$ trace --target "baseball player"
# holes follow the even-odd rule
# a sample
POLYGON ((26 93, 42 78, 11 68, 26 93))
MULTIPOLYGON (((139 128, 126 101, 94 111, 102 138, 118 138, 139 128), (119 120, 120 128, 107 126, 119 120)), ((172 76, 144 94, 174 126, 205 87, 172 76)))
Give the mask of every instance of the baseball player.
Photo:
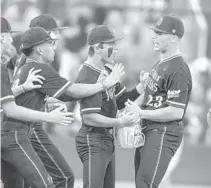
MULTIPOLYGON (((63 101, 70 101, 76 98, 84 97, 89 96, 106 88, 110 88, 112 86, 117 83, 122 74, 122 67, 118 65, 115 69, 115 73, 110 76, 105 82, 93 84, 74 84, 69 82, 65 79, 59 76, 57 72, 48 65, 54 60, 55 49, 54 46, 54 39, 49 34, 46 30, 40 27, 35 27, 26 31, 22 36, 21 43, 22 41, 21 50, 27 57, 26 63, 21 68, 18 72, 14 80, 14 84, 18 85, 22 84, 25 80, 28 73, 31 68, 39 69, 43 70, 39 74, 46 78, 43 82, 42 88, 37 89, 23 94, 16 97, 16 101, 19 105, 33 109, 39 110, 43 109, 44 100, 47 95, 57 98, 63 101)), ((29 159, 23 156, 21 158, 17 156, 15 163, 11 160, 6 162, 8 162, 17 168, 17 169, 26 180, 31 183, 38 187, 44 186, 45 181, 44 177, 40 175, 40 169, 37 165, 37 157, 40 161, 40 159, 34 149, 30 142, 31 151, 33 154, 29 162, 29 159), (32 172, 31 167, 31 160, 37 168, 37 172, 32 172), (33 180, 39 175, 42 177, 43 181, 33 180), (20 168, 24 166, 26 168, 20 168)), ((5 125, 5 129, 9 130, 14 128, 11 126, 16 122, 9 117, 5 125)), ((16 129, 18 130, 21 128, 25 129, 25 124, 28 122, 21 121, 17 124, 16 129)), ((33 127, 34 125, 30 123, 30 126, 27 126, 28 130, 31 134, 34 132, 33 127)), ((25 149, 25 155, 28 155, 28 148, 25 149)), ((31 136, 29 133, 28 140, 31 136)), ((65 184, 62 186, 70 186, 65 184)))
MULTIPOLYGON (((1 130, 1 158, 7 161, 12 161, 13 163, 17 163, 16 158, 21 156, 24 152, 24 147, 27 145, 22 143, 25 134, 27 138, 27 131, 24 131, 22 126, 19 131, 16 128, 19 121, 29 122, 28 121, 34 122, 39 121, 52 122, 61 124, 66 125, 67 123, 71 123, 72 119, 73 118, 69 117, 73 113, 61 113, 61 108, 55 110, 50 113, 46 113, 32 110, 16 105, 15 101, 15 97, 10 87, 10 82, 6 66, 6 64, 1 64, 1 114, 4 110, 6 116, 2 117, 1 130), (12 125, 7 123, 7 118, 12 118, 15 123, 12 125), (18 152, 16 154, 12 153, 18 150, 20 151, 19 156, 17 156, 18 152), (6 130, 10 127, 10 131, 6 130), (22 140, 19 140, 19 135, 22 140)), ((12 41, 11 32, 12 34, 11 26, 5 18, 1 17, 1 57, 9 46, 11 45, 12 41)), ((49 176, 43 168, 41 174, 46 178, 46 186, 48 183, 48 187, 54 187, 50 181, 49 176)), ((31 169, 37 172, 37 168, 32 164, 31 169)), ((24 171, 25 166, 20 164, 16 164, 16 166, 20 165, 23 171, 24 171)), ((25 92, 22 84, 20 88, 22 92, 25 92)), ((36 181, 40 182, 40 177, 37 177, 36 181)), ((25 124, 26 128, 29 126, 25 124)), ((27 157, 31 157, 28 154, 27 157)), ((19 92, 18 89, 17 87, 17 92, 19 92)))
MULTIPOLYGON (((41 123, 37 123, 34 127, 34 131, 32 132, 31 141, 33 147, 38 155, 42 161, 47 170, 51 176, 56 187, 73 187, 74 183, 74 176, 72 171, 62 155, 49 138, 48 136, 43 129, 41 123)), ((59 39, 53 41, 53 46, 55 50, 57 46, 57 42, 60 38, 61 37, 59 32, 61 29, 65 29, 65 27, 60 27, 58 26, 54 17, 48 14, 42 14, 32 20, 29 27, 32 28, 39 26, 47 30, 48 34, 55 39, 59 39)))
MULTIPOLYGON (((55 186, 58 187, 70 188, 73 187, 74 183, 74 176, 73 172, 66 161, 63 156, 58 149, 53 143, 43 129, 42 124, 37 122, 35 126, 34 124, 34 130, 31 137, 31 142, 33 147, 37 154, 40 158, 44 165, 46 169, 52 178, 55 186)), ((48 14, 42 14, 32 19, 29 28, 38 27, 43 27, 53 38, 60 39, 60 35, 59 31, 63 29, 65 29, 65 27, 59 27, 56 22, 56 21, 52 15, 48 14)), ((55 40, 54 45, 55 49, 56 49, 58 41, 59 40, 55 40)))
POLYGON ((182 122, 190 96, 192 88, 192 80, 190 71, 188 65, 182 57, 179 50, 179 44, 184 32, 184 26, 181 20, 174 16, 168 15, 164 15, 156 24, 155 26, 151 27, 153 33, 152 40, 155 51, 160 53, 160 60, 155 64, 147 81, 147 85, 144 96, 144 101, 141 109, 134 103, 130 101, 127 102, 128 109, 139 112, 144 127, 146 127, 143 131, 146 138, 145 146, 136 149, 135 156, 135 182, 137 188, 157 188, 159 185, 168 167, 170 161, 181 144, 183 133, 183 127, 182 122))
MULTIPOLYGON (((119 83, 110 89, 105 90, 94 95, 80 100, 80 110, 82 118, 82 126, 76 136, 76 147, 79 157, 83 164, 83 188, 115 188, 115 152, 113 132, 113 127, 123 127, 132 124, 135 118, 134 114, 126 114, 120 118, 116 118, 117 109, 122 109, 124 106, 124 102, 129 98, 134 101, 144 90, 142 84, 138 84, 135 88, 130 91, 126 92, 126 88, 120 83, 119 83)), ((111 73, 112 75, 112 68, 116 52, 117 52, 117 46, 116 42, 120 38, 115 37, 112 31, 105 25, 100 25, 91 30, 88 36, 88 42, 89 48, 87 61, 83 65, 80 71, 76 82, 83 83, 92 84, 96 82, 102 82, 111 73)))

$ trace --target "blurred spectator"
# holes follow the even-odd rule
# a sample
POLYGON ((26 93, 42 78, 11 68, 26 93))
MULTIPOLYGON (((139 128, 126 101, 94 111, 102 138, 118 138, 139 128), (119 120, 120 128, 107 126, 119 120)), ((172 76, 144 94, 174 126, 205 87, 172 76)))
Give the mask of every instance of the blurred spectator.
POLYGON ((192 74, 193 82, 193 88, 189 105, 187 111, 188 126, 187 129, 190 134, 190 141, 195 144, 204 144, 206 138, 207 130, 208 126, 207 125, 206 118, 207 112, 211 105, 210 95, 209 95, 211 88, 210 82, 211 78, 211 60, 205 57, 201 58, 199 58, 194 61, 190 66, 192 74))
POLYGON ((4 14, 3 12, 3 16, 7 18, 10 22, 14 29, 19 29, 21 28, 23 30, 27 29, 31 20, 32 19, 40 14, 41 14, 41 12, 36 6, 37 0, 13 0, 10 6, 6 8, 4 14))

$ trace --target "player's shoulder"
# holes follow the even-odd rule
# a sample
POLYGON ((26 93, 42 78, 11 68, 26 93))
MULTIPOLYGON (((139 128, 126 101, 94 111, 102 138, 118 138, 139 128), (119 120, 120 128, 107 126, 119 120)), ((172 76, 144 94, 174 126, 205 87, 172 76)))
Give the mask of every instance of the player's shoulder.
POLYGON ((79 71, 78 78, 77 76, 76 82, 79 83, 96 83, 97 80, 100 74, 100 70, 99 70, 94 67, 90 65, 85 62, 81 67, 79 71))
POLYGON ((181 55, 178 55, 170 59, 166 62, 167 66, 167 72, 169 75, 173 74, 178 73, 182 75, 186 75, 190 73, 190 71, 189 67, 187 63, 181 55))

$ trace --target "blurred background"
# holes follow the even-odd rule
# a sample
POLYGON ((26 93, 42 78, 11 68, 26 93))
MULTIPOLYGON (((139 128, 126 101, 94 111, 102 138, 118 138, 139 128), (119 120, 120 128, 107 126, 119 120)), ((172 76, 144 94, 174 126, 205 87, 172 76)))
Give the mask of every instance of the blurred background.
MULTIPOLYGON (((157 21, 162 14, 173 14, 179 16, 185 24, 185 34, 181 43, 181 51, 185 59, 188 63, 191 69, 193 80, 193 91, 184 121, 185 129, 185 134, 183 144, 174 159, 161 187, 170 188, 196 188, 211 187, 211 129, 208 128, 206 120, 206 114, 211 105, 211 0, 100 0, 1 0, 1 15, 8 19, 11 24, 13 29, 23 31, 27 29, 31 20, 32 19, 42 13, 48 13, 53 15, 60 26, 68 26, 69 28, 62 31, 62 38, 56 53, 56 58, 52 65, 64 77, 73 82, 75 81, 79 68, 87 56, 87 49, 86 42, 87 32, 96 25, 102 24, 106 24, 113 29, 116 35, 124 36, 123 40, 119 42, 118 46, 119 50, 116 59, 117 62, 121 62, 125 65, 126 76, 123 81, 128 88, 133 88, 138 82, 140 70, 150 71, 151 67, 158 61, 159 55, 154 52, 151 41, 151 34, 147 27, 157 21)), ((75 112, 75 121, 69 128, 52 125, 45 125, 46 130, 64 155, 75 173, 76 180, 76 187, 81 187, 82 170, 82 166, 77 155, 75 148, 74 136, 81 126, 77 103, 67 103, 69 110, 75 112)), ((133 163, 134 150, 130 149, 122 149, 117 147, 116 152, 117 169, 116 169, 117 187, 133 187, 134 178, 133 163)), ((18 47, 20 44, 20 36, 14 36, 14 44, 19 54, 18 47)), ((15 66, 15 61, 12 61, 11 68, 15 66)))

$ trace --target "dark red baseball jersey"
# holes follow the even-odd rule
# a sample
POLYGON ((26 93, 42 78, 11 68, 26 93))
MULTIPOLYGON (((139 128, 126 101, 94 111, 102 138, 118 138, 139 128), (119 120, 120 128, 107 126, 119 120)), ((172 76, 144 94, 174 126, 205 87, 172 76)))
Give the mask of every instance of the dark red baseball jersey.
MULTIPOLYGON (((39 71, 39 75, 43 76, 45 79, 41 88, 32 90, 20 95, 15 98, 16 104, 30 109, 41 111, 45 110, 44 109, 45 98, 48 96, 56 98, 63 101, 69 101, 73 99, 64 93, 71 84, 71 83, 64 78, 63 78, 52 68, 47 64, 42 63, 38 63, 33 60, 27 58, 27 62, 21 68, 16 75, 14 79, 14 82, 13 87, 23 84, 26 80, 28 76, 29 72, 31 68, 35 68, 34 70, 42 69, 40 73, 39 71)), ((8 122, 10 121, 14 121, 12 118, 8 118, 8 122)))
POLYGON ((148 109, 150 110, 157 109, 169 106, 173 106, 179 108, 185 109, 186 111, 187 106, 190 96, 192 88, 192 82, 191 73, 187 64, 184 60, 181 55, 176 55, 169 58, 159 62, 154 66, 150 75, 147 81, 147 85, 144 97, 144 102, 142 106, 143 109, 148 109))
MULTIPOLYGON (((122 84, 117 84, 119 85, 112 88, 107 91, 103 91, 89 97, 80 100, 80 109, 82 116, 83 114, 92 113, 98 113, 104 115, 104 116, 113 118, 116 117, 117 110, 116 97, 117 97, 124 93, 126 89, 122 84)), ((85 62, 80 70, 80 71, 76 81, 78 83, 94 84, 94 83, 103 81, 108 75, 110 73, 107 71, 101 71, 90 65, 86 63, 85 62)))
POLYGON ((1 69, 1 97, 0 95, 1 107, 0 111, 1 113, 1 120, 3 120, 3 112, 2 105, 7 102, 10 101, 14 101, 15 99, 15 98, 11 89, 10 85, 10 81, 7 69, 4 66, 0 65, 1 69))
MULTIPOLYGON (((121 109, 124 108, 124 103, 128 100, 126 99, 130 99, 134 101, 139 95, 139 94, 135 88, 129 91, 127 91, 126 87, 121 83, 119 82, 113 87, 106 91, 103 91, 89 97, 80 100, 80 109, 82 116, 83 114, 92 113, 98 113, 107 117, 114 118, 115 118, 117 113, 117 109, 121 109)), ((86 63, 85 62, 80 70, 77 80, 75 81, 79 83, 93 84, 97 82, 101 82, 109 75, 112 70, 111 66, 108 64, 105 65, 105 70, 103 71, 97 69, 89 64, 86 63)))

